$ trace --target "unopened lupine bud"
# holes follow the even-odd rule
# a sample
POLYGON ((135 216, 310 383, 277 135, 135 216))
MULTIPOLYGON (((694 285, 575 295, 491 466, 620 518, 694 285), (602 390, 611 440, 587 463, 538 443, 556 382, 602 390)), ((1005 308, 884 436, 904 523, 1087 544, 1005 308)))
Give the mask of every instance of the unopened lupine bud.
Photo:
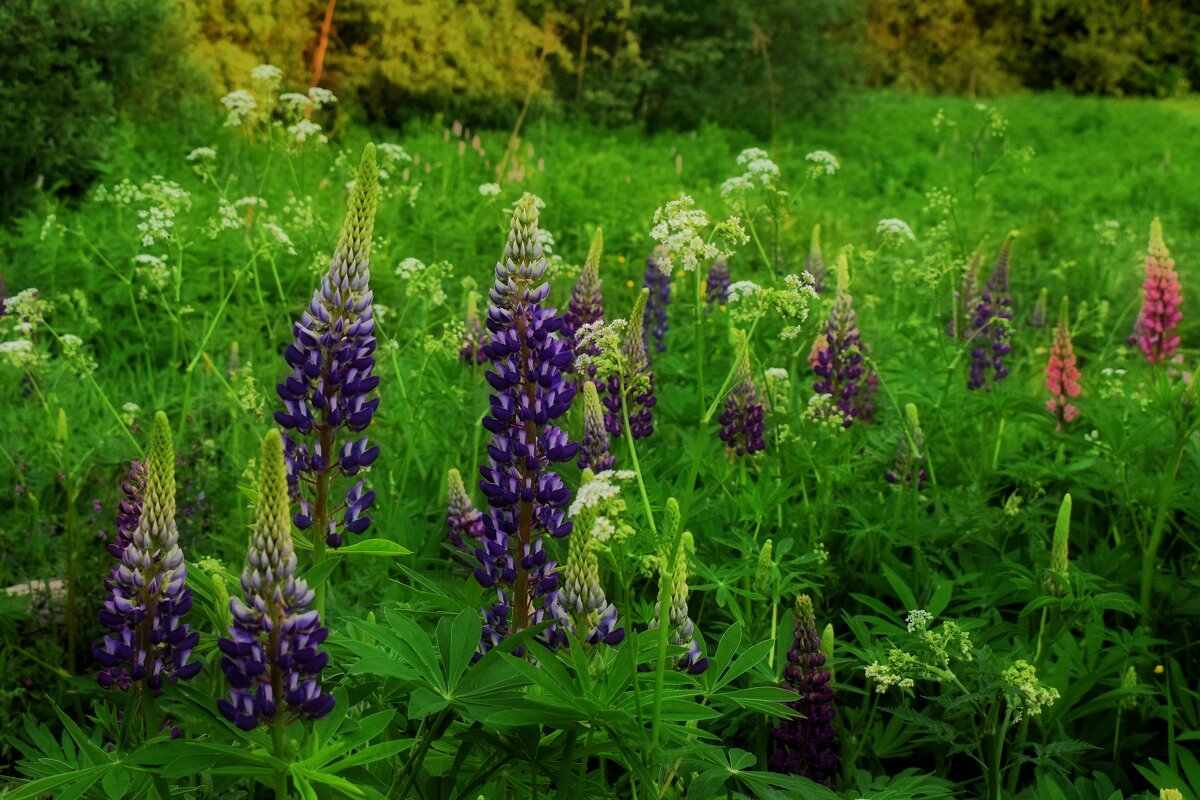
POLYGON ((1070 401, 1079 396, 1081 390, 1079 382, 1080 376, 1072 344, 1069 327, 1068 302, 1064 297, 1059 321, 1055 329, 1053 341, 1045 373, 1047 389, 1051 396, 1047 401, 1045 408, 1056 417, 1056 431, 1061 431, 1065 425, 1075 420, 1078 416, 1078 410, 1070 401))
POLYGON ((297 717, 322 718, 334 707, 334 697, 321 689, 319 678, 329 656, 318 649, 328 636, 315 609, 309 610, 315 596, 304 579, 296 576, 297 559, 294 551, 283 443, 277 430, 271 429, 264 439, 261 453, 254 526, 241 579, 243 598, 234 598, 229 606, 233 619, 226 638, 220 638, 221 666, 231 687, 228 698, 217 701, 220 712, 242 730, 251 730, 262 721, 281 725, 297 717), (286 720, 281 716, 285 702, 290 714, 286 720))
POLYGON ((626 403, 632 435, 634 439, 648 437, 654 431, 652 410, 657 402, 654 386, 654 376, 648 357, 643 330, 633 322, 643 316, 650 293, 644 288, 636 299, 621 347, 622 372, 609 377, 606 393, 603 400, 606 410, 606 426, 611 436, 621 436, 623 429, 622 394, 626 403))
POLYGON ((1151 224, 1150 242, 1146 258, 1145 276, 1143 284, 1143 304, 1135 330, 1138 345, 1149 363, 1153 365, 1172 358, 1178 348, 1181 340, 1176 330, 1182 316, 1180 306, 1182 302, 1181 284, 1173 261, 1165 244, 1160 220, 1156 217, 1151 224))
POLYGON ((798 775, 827 786, 839 759, 833 745, 836 735, 833 725, 835 711, 833 703, 834 693, 817 629, 811 598, 802 594, 796 601, 794 642, 788 653, 783 687, 797 693, 798 699, 787 704, 801 717, 783 721, 770 732, 777 745, 769 760, 769 768, 778 773, 798 775))
POLYGON ((849 282, 847 257, 844 251, 839 254, 837 266, 837 295, 822 335, 818 338, 810 355, 810 364, 818 378, 812 387, 815 393, 831 397, 829 412, 839 414, 843 427, 849 427, 857 419, 866 422, 873 421, 875 381, 873 373, 864 367, 860 332, 848 287, 849 282))
POLYGON ((581 469, 590 468, 597 472, 612 469, 615 459, 610 450, 609 434, 605 426, 605 414, 595 384, 590 381, 583 383, 584 407, 584 430, 577 464, 581 469))
MULTIPOLYGON (((671 563, 667 564, 667 554, 663 552, 663 567, 659 580, 670 581, 670 604, 667 621, 670 644, 683 647, 687 650, 678 662, 678 668, 697 676, 707 670, 708 662, 695 638, 695 623, 690 619, 688 605, 688 552, 694 548, 691 534, 685 531, 679 538, 679 542, 671 563)), ((650 629, 657 629, 662 622, 661 604, 656 601, 654 617, 649 624, 650 629)))
POLYGON ((984 388, 988 390, 1008 376, 1009 371, 1004 362, 1004 357, 1011 353, 1012 348, 1008 340, 1009 332, 1008 328, 1012 319, 1012 302, 1009 293, 1009 271, 1014 233, 1009 234, 1002 246, 995 266, 975 307, 971 320, 971 331, 969 338, 972 346, 970 371, 967 384, 969 389, 984 388), (990 382, 988 374, 989 369, 991 374, 990 382))
POLYGON ((1072 500, 1070 494, 1065 494, 1057 515, 1051 548, 1049 572, 1046 578, 1045 586, 1048 594, 1059 596, 1063 594, 1065 590, 1064 585, 1069 582, 1069 543, 1070 523, 1072 508, 1072 500))
POLYGON ((924 437, 920 422, 919 415, 916 405, 911 403, 906 405, 906 431, 902 431, 893 468, 885 474, 885 479, 890 483, 900 485, 914 485, 918 491, 924 488, 926 472, 922 465, 925 459, 924 450, 924 437))
MULTIPOLYGON (((666 350, 665 337, 668 327, 667 307, 671 300, 671 276, 660 268, 659 263, 665 256, 660 247, 647 260, 643 286, 650 294, 641 316, 644 338, 648 342, 652 339, 658 353, 666 350)), ((631 325, 636 323, 637 317, 631 317, 631 325)), ((648 343, 645 349, 649 350, 648 343)))
POLYGON ((731 276, 727 260, 723 257, 718 257, 713 262, 710 268, 705 285, 705 297, 707 306, 710 311, 714 305, 723 307, 728 301, 730 292, 731 276))
MULTIPOLYGON (((617 627, 618 611, 608 600, 600 584, 597 551, 599 544, 592 532, 597 511, 594 506, 585 506, 579 510, 571 538, 568 558, 564 573, 563 588, 559 595, 559 602, 576 636, 588 644, 618 644, 625 638, 624 627, 617 627)), ((584 469, 581 487, 591 482, 595 478, 591 469, 584 469)))
POLYGON ((753 582, 754 591, 764 597, 771 598, 773 594, 774 576, 773 547, 772 539, 767 539, 760 548, 756 569, 753 582))

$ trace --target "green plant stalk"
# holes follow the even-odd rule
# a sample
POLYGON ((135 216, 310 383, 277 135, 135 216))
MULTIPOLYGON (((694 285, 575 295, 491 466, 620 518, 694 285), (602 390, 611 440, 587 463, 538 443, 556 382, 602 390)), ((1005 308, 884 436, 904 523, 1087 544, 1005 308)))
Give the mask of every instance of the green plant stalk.
POLYGON ((694 270, 695 276, 695 304, 693 310, 694 332, 695 345, 694 352, 695 357, 698 404, 698 410, 705 408, 704 397, 704 371, 705 351, 703 347, 703 334, 702 329, 703 307, 703 280, 699 267, 694 270))
POLYGON ((657 633, 657 651, 655 667, 652 719, 652 745, 657 748, 660 740, 662 695, 664 687, 667 653, 669 641, 670 592, 674 577, 674 565, 668 562, 668 553, 664 550, 662 554, 663 566, 660 570, 659 605, 659 627, 657 633))
MULTIPOLYGON (((286 761, 286 751, 285 728, 282 715, 277 713, 271 724, 274 756, 281 761, 286 761)), ((288 772, 286 768, 281 767, 276 770, 273 778, 274 782, 274 792, 276 800, 287 800, 288 794, 288 772)))
POLYGON ((76 608, 78 574, 75 500, 77 496, 70 483, 70 476, 63 467, 68 481, 64 486, 67 501, 66 518, 67 566, 66 610, 68 670, 74 675, 76 664, 77 629, 76 608))
POLYGON ((556 796, 565 800, 570 800, 570 786, 573 775, 573 766, 572 758, 578 735, 577 731, 567 731, 560 767, 556 796))
POLYGON ((440 737, 448 722, 447 718, 450 713, 450 707, 441 710, 422 738, 416 754, 405 771, 397 774, 397 781, 403 775, 407 776, 399 793, 388 792, 389 797, 405 798, 414 783, 425 758, 434 740, 440 737))
POLYGON ((650 531, 657 539, 657 531, 652 510, 639 461, 636 446, 631 431, 625 387, 621 386, 621 403, 624 434, 629 450, 635 474, 644 511, 650 531))
POLYGON ((1179 446, 1174 460, 1160 487, 1155 519, 1146 545, 1143 549, 1143 557, 1139 597, 1144 623, 1150 624, 1150 606, 1152 598, 1152 586, 1157 559, 1157 553, 1165 533, 1166 521, 1186 443, 1186 437, 1184 443, 1179 446))

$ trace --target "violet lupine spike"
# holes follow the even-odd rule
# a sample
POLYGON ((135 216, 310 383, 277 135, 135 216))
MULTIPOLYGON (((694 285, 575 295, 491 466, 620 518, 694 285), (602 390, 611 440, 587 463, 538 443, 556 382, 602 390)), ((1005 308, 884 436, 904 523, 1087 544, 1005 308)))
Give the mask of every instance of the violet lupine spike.
POLYGON ((850 427, 856 419, 868 423, 873 421, 876 376, 864 367, 861 337, 848 288, 848 261, 844 252, 839 254, 837 266, 837 294, 822 335, 815 341, 808 360, 818 379, 812 386, 815 393, 831 397, 831 407, 826 410, 830 416, 838 414, 844 427, 850 427))
POLYGON ((727 260, 723 257, 718 257, 713 261, 706 280, 705 291, 707 310, 711 311, 714 305, 723 307, 728 301, 731 282, 731 275, 727 260))
POLYGON ((584 431, 577 461, 577 465, 582 469, 589 468, 597 472, 612 469, 616 458, 611 454, 609 435, 605 426, 605 414, 595 384, 589 381, 583 384, 584 406, 584 431))
MULTIPOLYGON (((559 597, 563 612, 577 638, 591 645, 600 644, 617 645, 625 638, 625 628, 617 627, 618 609, 607 599, 599 580, 599 566, 596 551, 599 544, 592 532, 596 515, 594 507, 581 509, 571 539, 567 563, 563 571, 564 581, 559 597)), ((595 477, 592 469, 584 469, 581 486, 588 483, 595 477)))
POLYGON ((916 404, 909 403, 906 407, 907 430, 900 434, 894 466, 885 475, 885 479, 891 484, 905 486, 915 486, 918 491, 923 489, 927 475, 923 465, 925 460, 924 449, 924 437, 916 404))
POLYGON ((654 386, 654 375, 649 361, 644 332, 635 322, 644 315, 650 291, 643 289, 635 302, 621 347, 624 375, 610 375, 603 401, 606 412, 605 423, 610 436, 620 437, 624 431, 621 398, 624 390, 632 437, 636 439, 650 436, 653 432, 653 409, 657 402, 654 386))
POLYGON ((340 509, 330 509, 334 502, 328 495, 331 479, 336 476, 353 477, 376 460, 380 447, 369 444, 367 436, 355 437, 367 429, 380 401, 374 394, 380 379, 374 375, 376 344, 368 264, 379 191, 374 145, 368 145, 364 150, 347 213, 328 273, 293 329, 294 341, 286 348, 285 359, 293 371, 276 387, 285 409, 275 412, 275 419, 287 432, 284 439, 291 493, 300 506, 293 520, 302 531, 319 521, 326 529, 318 532, 329 547, 340 547, 345 532, 363 533, 371 521, 365 513, 375 499, 374 491, 365 491, 362 480, 351 486, 340 509), (324 512, 326 519, 314 520, 316 511, 324 512), (344 509, 341 521, 336 517, 344 509))
POLYGON ((575 285, 567 310, 564 314, 561 336, 571 344, 573 350, 577 350, 576 331, 583 326, 604 320, 604 309, 602 291, 602 284, 599 274, 599 269, 603 248, 603 234, 601 229, 597 229, 592 242, 582 271, 575 285))
POLYGON ((322 718, 334 707, 335 697, 323 691, 318 680, 329 656, 318 648, 329 635, 316 610, 309 610, 315 596, 304 579, 296 577, 297 560, 292 540, 288 478, 280 432, 271 428, 264 438, 261 454, 254 527, 241 580, 244 599, 233 598, 229 604, 233 619, 226 638, 219 639, 222 668, 231 687, 228 699, 218 699, 218 710, 242 730, 252 730, 261 722, 284 724, 298 718, 322 718))
POLYGON ((820 225, 816 224, 813 229, 809 251, 806 261, 806 271, 813 277, 813 289, 818 294, 824 291, 826 287, 827 271, 821 248, 820 237, 820 225))
POLYGON ((721 425, 719 436, 726 446, 729 457, 751 455, 762 450, 766 447, 763 435, 763 405, 758 401, 757 390, 750 371, 748 350, 743 335, 741 345, 738 366, 734 385, 727 395, 723 411, 718 420, 721 425))
POLYGON ((483 515, 476 508, 467 492, 459 470, 450 468, 448 476, 447 531, 449 541, 455 549, 464 553, 473 553, 480 543, 483 531, 483 515))
POLYGON ((1009 293, 1009 269, 1014 234, 1009 234, 1002 246, 995 266, 976 304, 970 321, 971 332, 968 338, 972 345, 971 355, 972 359, 967 384, 968 389, 990 388, 1008 376, 1009 371, 1004 362, 1004 357, 1011 353, 1012 347, 1008 341, 1009 325, 1012 319, 1012 302, 1009 293), (989 381, 989 369, 992 373, 989 381))
POLYGON ((970 322, 979 299, 978 273, 982 262, 982 247, 976 249, 967 265, 962 277, 961 287, 953 292, 954 308, 953 314, 947 322, 947 332, 949 336, 965 341, 972 331, 970 322))
POLYGON ((671 301, 671 276, 662 272, 657 263, 664 256, 659 248, 647 260, 643 286, 649 290, 649 297, 642 316, 643 338, 648 342, 653 339, 656 351, 662 352, 666 351, 665 337, 668 327, 667 307, 671 301))
MULTIPOLYGON (((680 657, 677 666, 690 674, 699 675, 707 669, 708 660, 701 650, 695 638, 695 623, 690 619, 688 605, 688 570, 687 553, 694 548, 691 533, 685 532, 680 537, 678 548, 675 554, 674 567, 671 579, 670 607, 668 611, 669 644, 686 647, 686 652, 680 657)), ((648 626, 650 630, 657 629, 662 622, 661 603, 655 602, 655 613, 648 626)))
POLYGON ((806 594, 797 598, 795 615, 796 619, 793 646, 787 655, 783 687, 798 694, 798 699, 786 704, 803 716, 783 721, 770 732, 777 746, 769 758, 769 770, 779 773, 802 776, 828 787, 838 760, 834 747, 836 732, 833 726, 834 714, 834 691, 830 683, 831 677, 822 648, 811 601, 806 594))
MULTIPOLYGON (((488 463, 480 468, 482 489, 488 503, 481 546, 475 551, 480 563, 474 574, 483 587, 496 589, 496 602, 485 608, 480 651, 485 652, 508 636, 546 621, 562 620, 558 600, 559 574, 544 545, 544 537, 563 538, 573 529, 563 510, 571 494, 550 464, 574 459, 578 448, 565 431, 550 422, 566 413, 577 389, 562 373, 574 363, 570 343, 557 336, 563 321, 554 308, 542 308, 550 286, 541 282, 547 266, 540 241, 534 196, 526 195, 516 204, 503 260, 496 265, 487 322, 492 337, 485 350, 493 366, 485 376, 496 393, 490 396, 490 409, 482 424, 492 435, 488 463)), ((559 625, 551 625, 542 636, 549 646, 560 644, 564 635, 559 625)))
POLYGON ((1153 365, 1170 359, 1178 349, 1181 339, 1175 330, 1183 315, 1179 309, 1182 301, 1181 286, 1178 274, 1175 270, 1175 260, 1171 258, 1165 243, 1160 220, 1156 217, 1152 222, 1143 286, 1143 305, 1135 327, 1136 342, 1149 363, 1153 365))
POLYGON ((131 464, 127 477, 120 485, 125 496, 119 502, 115 521, 117 530, 115 538, 108 546, 109 552, 116 558, 120 559, 125 549, 131 542, 141 516, 146 483, 145 467, 143 463, 135 460, 131 464))
POLYGON ((483 348, 487 341, 487 334, 478 312, 478 302, 480 298, 477 292, 472 291, 468 294, 466 319, 462 342, 460 347, 459 358, 463 362, 471 364, 483 364, 487 359, 483 352, 483 348))
POLYGON ((144 484, 132 479, 138 470, 130 472, 128 514, 123 501, 118 526, 123 528, 132 522, 134 527, 119 555, 120 561, 104 584, 109 596, 97 615, 108 631, 100 645, 93 646, 93 655, 103 668, 95 678, 103 688, 129 689, 143 681, 146 687, 157 694, 165 680, 188 680, 201 670, 201 662, 187 662, 200 637, 182 620, 192 605, 192 591, 186 587, 187 570, 176 525, 175 464, 170 426, 166 415, 159 411, 155 416, 150 449, 144 471, 144 484))

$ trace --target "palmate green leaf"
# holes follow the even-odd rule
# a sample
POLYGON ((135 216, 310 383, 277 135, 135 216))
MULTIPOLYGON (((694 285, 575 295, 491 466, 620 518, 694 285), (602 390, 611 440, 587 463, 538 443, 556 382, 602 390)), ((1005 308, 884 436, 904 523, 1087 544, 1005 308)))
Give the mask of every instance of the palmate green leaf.
MULTIPOLYGON (((332 734, 322 737, 329 743, 312 756, 300 762, 299 767, 317 769, 338 761, 347 753, 363 745, 383 733, 395 716, 395 710, 386 710, 369 715, 357 721, 342 725, 340 719, 337 734, 332 734)), ((347 705, 345 697, 339 697, 339 704, 347 705)))
POLYGON ((771 686, 760 686, 726 691, 712 698, 717 701, 777 718, 795 717, 799 714, 785 705, 798 699, 796 693, 781 687, 771 686))
POLYGON ((92 765, 108 764, 112 762, 112 756, 99 747, 91 738, 87 736, 73 719, 62 711, 57 705, 53 705, 54 711, 64 726, 65 731, 79 749, 80 754, 87 758, 92 765))

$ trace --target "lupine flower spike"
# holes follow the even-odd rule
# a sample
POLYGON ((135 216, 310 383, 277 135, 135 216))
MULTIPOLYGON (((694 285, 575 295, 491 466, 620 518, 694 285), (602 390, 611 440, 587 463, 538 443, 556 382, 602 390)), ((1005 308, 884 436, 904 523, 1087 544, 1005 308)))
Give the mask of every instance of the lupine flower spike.
POLYGON ((606 426, 611 436, 621 436, 623 429, 623 416, 621 401, 623 391, 629 416, 631 433, 634 439, 648 437, 654 431, 652 410, 657 401, 654 386, 654 377, 649 360, 643 331, 635 322, 644 314, 650 291, 643 289, 635 302, 621 347, 621 362, 623 366, 623 374, 609 376, 607 392, 603 400, 606 410, 606 426))
POLYGON ((919 491, 924 488, 926 473, 923 464, 925 459, 924 450, 924 438, 917 407, 912 403, 906 405, 906 418, 907 430, 901 433, 894 465, 885 475, 885 479, 892 484, 904 486, 913 485, 919 491))
MULTIPOLYGON (((597 551, 599 544, 592 532, 596 513, 594 505, 581 508, 575 521, 576 525, 571 540, 560 601, 575 635, 587 644, 619 644, 624 638, 626 629, 617 626, 618 612, 615 606, 608 601, 600 584, 597 551)), ((591 482, 595 476, 591 469, 584 469, 581 487, 591 482)))
POLYGON ((969 336, 972 330, 971 320, 979 300, 979 272, 982 262, 983 249, 979 247, 974 252, 963 273, 960 289, 953 291, 954 307, 951 317, 947 322, 947 334, 962 341, 969 336))
POLYGON ((670 303, 671 279, 669 272, 664 273, 658 263, 664 256, 664 252, 660 246, 647 260, 643 286, 649 290, 649 297, 642 316, 643 336, 648 343, 652 339, 658 353, 666 350, 665 337, 668 327, 667 307, 670 303))
POLYGON ((1143 305, 1135 330, 1138 345, 1149 363, 1153 365, 1170 359, 1175 353, 1180 343, 1180 336, 1175 332, 1182 315, 1179 309, 1182 301, 1181 284, 1172 259, 1165 244, 1160 220, 1156 217, 1152 223, 1143 287, 1143 305))
MULTIPOLYGON (((678 667, 696 676, 707 670, 708 662, 695 638, 695 624, 689 617, 688 600, 688 552, 694 548, 691 534, 685 531, 680 537, 679 544, 669 571, 665 568, 662 573, 663 579, 669 577, 671 581, 670 604, 668 617, 669 643, 675 646, 682 646, 687 650, 678 662, 678 667)), ((661 604, 656 601, 655 614, 648 627, 653 630, 658 628, 662 621, 661 604)))
MULTIPOLYGON (((488 463, 480 468, 481 488, 489 503, 475 576, 482 586, 496 589, 496 601, 483 610, 485 619, 480 646, 484 652, 509 635, 562 616, 558 600, 559 574, 544 547, 544 537, 563 538, 573 529, 563 510, 571 494, 549 464, 574 459, 579 446, 552 422, 568 410, 576 390, 562 375, 574 362, 570 344, 557 336, 563 324, 555 309, 542 307, 550 286, 541 282, 547 266, 540 241, 535 197, 527 194, 516 204, 503 260, 496 265, 487 322, 492 338, 485 349, 493 367, 485 376, 497 393, 490 396, 490 410, 482 424, 492 435, 488 463)), ((551 647, 561 642, 563 634, 556 624, 543 633, 551 647)))
POLYGON ((157 695, 165 680, 188 680, 201 670, 200 662, 187 663, 200 637, 182 620, 192 606, 192 592, 186 587, 187 568, 178 542, 179 536, 176 525, 175 464, 170 425, 165 413, 155 414, 150 449, 144 470, 136 463, 123 487, 126 493, 117 521, 120 533, 110 549, 120 561, 104 583, 109 595, 98 613, 101 624, 110 631, 92 651, 102 668, 95 678, 102 687, 141 692, 145 688, 157 695))
POLYGON ((1072 500, 1070 494, 1065 494, 1057 515, 1051 550, 1049 570, 1044 584, 1048 594, 1061 597, 1065 592, 1065 587, 1069 581, 1069 537, 1072 508, 1072 500))
POLYGON ((1068 301, 1064 297, 1058 324, 1055 330, 1048 363, 1045 371, 1047 389, 1051 396, 1046 403, 1046 408, 1057 420, 1056 431, 1061 431, 1065 425, 1075 420, 1079 413, 1077 408, 1069 402, 1080 395, 1080 373, 1076 365, 1076 357, 1073 351, 1069 328, 1068 301))
POLYGON ((577 350, 575 332, 584 325, 604 321, 604 311, 601 280, 599 274, 599 269, 603 248, 603 236, 601 228, 596 230, 583 269, 575 286, 566 312, 563 316, 562 337, 571 343, 573 351, 577 350))
POLYGON ((818 378, 812 387, 815 393, 830 397, 830 406, 826 411, 827 415, 840 414, 842 425, 848 428, 857 419, 866 422, 873 422, 875 375, 863 366, 863 353, 856 315, 848 288, 848 259, 843 251, 838 257, 836 298, 822 334, 818 336, 809 357, 809 362, 818 378))
POLYGON ((796 601, 794 643, 787 655, 788 662, 784 672, 784 687, 797 693, 800 697, 787 705, 801 714, 800 718, 785 720, 771 732, 777 746, 769 758, 769 768, 775 772, 802 776, 828 787, 838 760, 834 745, 836 733, 833 727, 834 709, 834 691, 830 683, 830 673, 826 666, 826 657, 822 650, 822 636, 818 634, 811 598, 802 594, 796 601))
POLYGON ((1009 328, 1012 318, 1012 303, 1009 294, 1009 271, 1014 233, 1009 234, 1002 246, 995 266, 974 309, 971 319, 971 332, 970 336, 972 360, 967 385, 969 389, 984 388, 988 389, 1008 376, 1009 370, 1004 364, 1004 357, 1011 352, 1012 348, 1008 341, 1009 328), (992 373, 990 384, 988 376, 989 369, 992 373))
POLYGON ((366 513, 376 497, 360 479, 349 487, 342 505, 333 508, 330 481, 338 475, 352 478, 378 458, 379 446, 369 445, 367 436, 358 437, 370 424, 380 399, 372 396, 380 380, 374 374, 376 344, 368 264, 379 190, 374 146, 366 146, 354 185, 347 215, 327 274, 293 329, 294 338, 284 355, 293 372, 276 386, 285 408, 275 414, 276 421, 287 431, 284 437, 290 491, 300 505, 293 521, 302 531, 316 525, 316 533, 328 547, 339 548, 345 533, 363 534, 371 522, 366 513))
POLYGON ((483 516, 476 508, 467 492, 459 470, 451 468, 448 475, 447 534, 451 545, 458 551, 473 554, 480 543, 483 530, 483 516))
POLYGON ((813 228, 809 251, 806 261, 806 271, 813 277, 813 290, 818 293, 823 292, 826 285, 827 271, 821 248, 820 237, 820 225, 816 224, 813 228))
POLYGON ((723 307, 728 301, 730 292, 731 276, 727 260, 723 257, 718 257, 712 262, 705 284, 705 295, 707 306, 707 310, 711 311, 714 306, 723 307))
POLYGON ((1038 298, 1027 322, 1029 327, 1038 328, 1044 328, 1048 320, 1048 289, 1044 287, 1039 292, 1038 298))
POLYGON ((283 443, 277 430, 269 430, 263 441, 260 464, 254 526, 241 581, 244 598, 233 598, 230 605, 233 621, 227 637, 217 641, 223 656, 220 664, 232 688, 227 699, 218 700, 219 711, 242 730, 253 730, 261 720, 276 726, 301 718, 322 718, 334 707, 334 697, 323 691, 318 681, 329 656, 318 649, 329 633, 322 625, 317 610, 309 610, 315 596, 303 578, 296 577, 297 560, 293 545, 287 470, 285 466, 283 443))
POLYGON ((479 316, 478 307, 480 295, 473 291, 468 294, 466 319, 464 332, 458 358, 465 363, 474 364, 482 364, 487 360, 483 352, 483 348, 487 340, 487 335, 479 316))
POLYGON ((577 464, 582 469, 590 468, 597 472, 612 469, 615 459, 610 450, 609 434, 605 426, 605 414, 595 384, 589 381, 583 384, 584 406, 584 430, 577 464))
POLYGON ((728 457, 751 455, 764 449, 763 426, 763 406, 758 400, 757 390, 750 371, 749 352, 745 335, 739 331, 738 364, 733 386, 726 397, 724 408, 718 420, 722 426, 718 434, 726 445, 728 457))

